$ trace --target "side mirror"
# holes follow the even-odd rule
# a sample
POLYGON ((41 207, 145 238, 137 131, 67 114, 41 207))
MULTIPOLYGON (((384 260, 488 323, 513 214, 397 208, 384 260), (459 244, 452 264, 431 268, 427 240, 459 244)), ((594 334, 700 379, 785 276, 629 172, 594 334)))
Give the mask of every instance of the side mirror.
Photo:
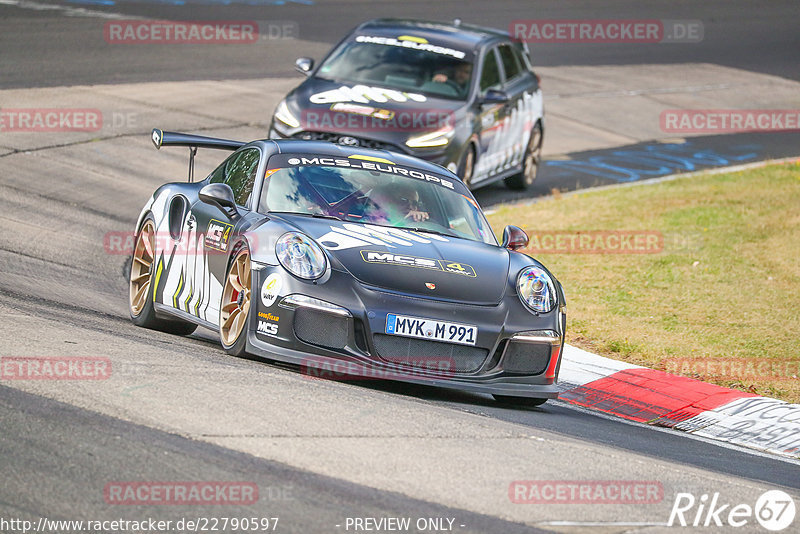
POLYGON ((216 206, 234 220, 240 217, 235 201, 231 187, 226 184, 220 183, 213 183, 205 186, 200 190, 198 195, 200 200, 205 203, 216 206))
POLYGON ((481 100, 481 104, 504 104, 509 102, 509 96, 505 91, 493 89, 489 89, 486 93, 481 100))
POLYGON ((305 57, 301 57, 296 59, 295 64, 295 70, 307 76, 308 76, 313 68, 314 64, 314 60, 311 58, 305 57))
POLYGON ((511 250, 517 250, 526 247, 529 242, 529 237, 523 230, 516 226, 509 225, 505 227, 503 234, 503 241, 502 246, 511 250))

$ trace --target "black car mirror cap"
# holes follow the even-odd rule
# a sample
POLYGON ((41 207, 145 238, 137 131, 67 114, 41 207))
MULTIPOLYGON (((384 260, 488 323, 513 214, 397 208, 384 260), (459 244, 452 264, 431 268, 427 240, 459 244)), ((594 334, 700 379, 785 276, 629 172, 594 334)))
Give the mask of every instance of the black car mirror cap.
POLYGON ((307 57, 300 57, 295 60, 295 70, 307 76, 310 75, 312 69, 314 65, 314 59, 307 57))
POLYGON ((223 183, 210 183, 201 188, 198 194, 199 199, 204 203, 216 206, 228 215, 233 220, 239 218, 239 214, 231 187, 223 183))
POLYGON ((505 227, 503 234, 503 240, 502 247, 512 250, 517 250, 526 247, 529 242, 529 238, 525 231, 516 226, 509 225, 505 227))
POLYGON ((484 104, 504 104, 508 103, 510 99, 508 95, 505 91, 494 89, 489 89, 482 98, 481 101, 484 104))

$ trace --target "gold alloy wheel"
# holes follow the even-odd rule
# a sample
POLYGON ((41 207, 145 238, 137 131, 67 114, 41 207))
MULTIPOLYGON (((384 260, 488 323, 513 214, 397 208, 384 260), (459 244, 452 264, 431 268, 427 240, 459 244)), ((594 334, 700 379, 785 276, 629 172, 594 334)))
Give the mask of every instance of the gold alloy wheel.
POLYGON ((531 135, 524 163, 523 174, 525 184, 530 185, 534 182, 538 172, 538 168, 541 157, 541 142, 542 136, 541 131, 537 126, 531 135))
POLYGON ((251 271, 250 256, 248 250, 243 250, 237 255, 232 264, 225 283, 222 298, 222 305, 220 315, 220 334, 223 344, 227 347, 232 346, 239 337, 246 324, 249 312, 251 293, 251 271))
POLYGON ((154 262, 155 229, 152 220, 147 220, 143 226, 137 239, 131 266, 129 290, 130 306, 131 313, 136 317, 143 311, 147 302, 152 275, 152 269, 154 262))
POLYGON ((474 170, 474 152, 472 147, 468 147, 468 151, 466 155, 462 171, 463 173, 462 182, 469 188, 470 184, 474 170))

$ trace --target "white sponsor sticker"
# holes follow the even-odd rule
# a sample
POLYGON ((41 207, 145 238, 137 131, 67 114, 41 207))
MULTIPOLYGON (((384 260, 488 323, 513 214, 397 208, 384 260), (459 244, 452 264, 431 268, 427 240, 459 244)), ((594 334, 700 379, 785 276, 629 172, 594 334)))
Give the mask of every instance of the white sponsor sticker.
POLYGON ((275 302, 282 288, 282 279, 280 275, 275 272, 267 277, 262 285, 261 292, 261 301, 265 307, 271 307, 275 302))
POLYGON ((273 337, 277 335, 278 331, 278 325, 276 324, 263 321, 258 321, 258 326, 257 330, 259 334, 260 333, 273 337))
POLYGON ((423 94, 413 93, 384 88, 368 86, 359 84, 352 87, 344 86, 312 95, 309 99, 311 103, 318 104, 331 104, 341 102, 355 102, 366 104, 372 102, 385 103, 391 101, 401 103, 406 102, 410 100, 416 102, 425 102, 427 99, 423 94))

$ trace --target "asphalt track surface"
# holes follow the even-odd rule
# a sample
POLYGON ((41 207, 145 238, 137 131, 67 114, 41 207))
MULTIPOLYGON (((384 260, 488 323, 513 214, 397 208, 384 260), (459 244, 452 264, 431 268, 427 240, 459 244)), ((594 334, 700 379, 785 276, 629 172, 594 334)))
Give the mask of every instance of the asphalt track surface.
MULTIPOLYGON (((534 532, 534 525, 550 530, 546 520, 627 521, 624 509, 549 509, 526 516, 515 509, 492 504, 508 485, 462 488, 493 477, 486 471, 512 472, 516 478, 664 480, 666 499, 653 522, 663 522, 675 491, 726 492, 741 500, 779 486, 798 496, 800 473, 798 464, 597 415, 555 401, 533 410, 504 409, 483 396, 388 383, 312 382, 288 366, 228 358, 208 331, 184 339, 136 329, 128 321, 124 257, 106 255, 98 245, 105 230, 133 227, 138 210, 128 199, 145 197, 159 182, 131 160, 116 162, 105 153, 83 145, 58 149, 52 164, 45 154, 12 154, 0 159, 0 203, 6 227, 0 249, 0 355, 107 355, 120 367, 110 384, 94 389, 85 385, 4 383, 0 388, 0 517, 82 518, 220 516, 215 507, 118 507, 103 501, 102 487, 113 480, 245 480, 257 482, 263 496, 256 506, 225 509, 224 515, 280 515, 283 532, 342 532, 334 526, 353 516, 455 517, 463 532, 534 532), (496 435, 530 454, 517 471, 508 468, 509 459, 487 448, 477 469, 479 451, 496 435), (131 178, 109 188, 103 165, 131 178), (357 470, 359 460, 373 467, 372 473, 357 470), (463 466, 447 452, 474 461, 463 466), (552 449, 530 448, 537 439, 552 449), (425 448, 446 452, 425 455, 425 448), (48 184, 41 176, 62 180, 48 184), (401 457, 418 453, 417 461, 401 457)), ((704 20, 705 44, 692 50, 691 61, 706 61, 800 80, 800 68, 792 51, 799 49, 793 2, 773 2, 768 9, 745 2, 590 2, 524 4, 505 2, 410 2, 402 6, 379 2, 318 2, 311 6, 289 3, 283 6, 209 5, 191 8, 136 2, 100 6, 88 3, 39 1, 35 3, 155 18, 301 20, 298 46, 276 45, 276 54, 243 63, 235 47, 194 54, 172 47, 142 50, 102 48, 85 35, 103 30, 96 18, 76 16, 74 12, 23 8, 0 2, 0 88, 193 79, 218 79, 289 75, 292 58, 305 50, 318 55, 358 20, 381 15, 444 19, 460 15, 466 21, 503 27, 516 18, 659 18, 704 20)), ((669 63, 687 61, 684 45, 661 47, 607 46, 581 50, 579 55, 568 45, 541 45, 534 56, 541 65, 669 63)), ((758 152, 737 162, 791 155, 798 143, 796 134, 747 134, 693 139, 695 146, 734 158, 758 152)), ((534 193, 619 182, 619 177, 588 172, 563 178, 564 166, 545 166, 534 193)), ((497 186, 478 193, 484 205, 517 199, 497 186)), ((572 162, 614 155, 605 151, 572 154, 572 162)), ((645 144, 616 150, 647 150, 645 144)), ((618 532, 638 527, 603 527, 618 532)))
POLYGON ((229 45, 210 51, 196 47, 116 47, 102 44, 103 20, 77 15, 71 11, 56 24, 52 24, 53 10, 24 9, 3 5, 17 0, 1 1, 0 66, 0 88, 166 80, 225 79, 291 75, 294 56, 307 53, 318 58, 360 21, 381 16, 442 20, 460 18, 465 22, 505 28, 515 19, 642 19, 701 20, 705 32, 701 44, 638 45, 614 44, 587 47, 576 44, 532 44, 534 63, 541 66, 564 65, 627 65, 651 63, 707 62, 800 80, 800 65, 789 51, 800 49, 800 36, 796 30, 796 1, 777 0, 764 4, 759 2, 718 0, 699 2, 688 0, 666 0, 651 2, 624 0, 562 2, 557 0, 531 2, 456 0, 431 1, 419 0, 400 2, 360 0, 343 1, 285 2, 243 0, 187 2, 183 7, 167 1, 80 1, 24 0, 32 3, 155 19, 182 20, 231 20, 282 21, 296 24, 298 39, 320 45, 286 46, 281 40, 268 42, 275 45, 242 60, 249 45, 229 45))

